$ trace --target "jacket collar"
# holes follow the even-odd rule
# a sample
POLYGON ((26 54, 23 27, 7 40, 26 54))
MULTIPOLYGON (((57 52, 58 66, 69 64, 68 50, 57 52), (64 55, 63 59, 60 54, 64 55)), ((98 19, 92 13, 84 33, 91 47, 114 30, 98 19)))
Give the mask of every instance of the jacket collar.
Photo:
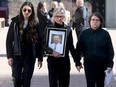
POLYGON ((12 18, 11 20, 16 23, 20 22, 19 21, 19 15, 17 15, 17 16, 12 18))

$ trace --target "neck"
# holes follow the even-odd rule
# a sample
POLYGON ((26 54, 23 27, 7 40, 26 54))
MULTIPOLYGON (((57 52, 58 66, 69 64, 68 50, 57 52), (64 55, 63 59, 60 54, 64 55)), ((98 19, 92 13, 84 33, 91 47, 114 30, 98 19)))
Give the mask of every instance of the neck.
POLYGON ((24 21, 28 21, 29 18, 24 18, 24 21))

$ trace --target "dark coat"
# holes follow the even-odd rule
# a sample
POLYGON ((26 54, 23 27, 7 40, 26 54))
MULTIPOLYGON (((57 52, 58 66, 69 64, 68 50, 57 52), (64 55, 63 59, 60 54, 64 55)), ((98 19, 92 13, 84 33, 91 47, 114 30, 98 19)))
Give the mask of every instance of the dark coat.
POLYGON ((45 14, 43 11, 39 10, 37 13, 37 17, 38 17, 39 24, 41 31, 42 32, 43 32, 48 24, 49 21, 48 16, 49 16, 47 12, 45 14))
POLYGON ((85 30, 80 34, 80 36, 77 43, 76 50, 76 51, 78 55, 77 59, 78 63, 77 63, 78 65, 77 66, 81 64, 80 62, 81 58, 81 52, 83 53, 84 59, 84 60, 92 62, 93 61, 99 60, 102 61, 107 61, 107 67, 113 67, 113 65, 114 51, 110 35, 109 34, 106 30, 102 29, 100 29, 94 30, 90 28, 85 30))
MULTIPOLYGON (((21 42, 19 36, 19 22, 18 24, 19 20, 19 16, 15 16, 17 17, 12 18, 12 21, 9 28, 6 40, 6 44, 7 58, 13 58, 13 56, 21 56, 21 42)), ((35 43, 37 44, 34 44, 36 54, 35 55, 36 58, 38 58, 38 60, 42 61, 43 59, 43 57, 41 49, 42 49, 40 43, 35 43)), ((38 26, 37 28, 38 24, 36 24, 36 28, 38 32, 38 36, 40 32, 39 31, 38 26)))
POLYGON ((77 8, 75 12, 75 28, 77 31, 81 31, 86 29, 87 27, 87 23, 88 15, 88 11, 86 7, 84 6, 77 8))

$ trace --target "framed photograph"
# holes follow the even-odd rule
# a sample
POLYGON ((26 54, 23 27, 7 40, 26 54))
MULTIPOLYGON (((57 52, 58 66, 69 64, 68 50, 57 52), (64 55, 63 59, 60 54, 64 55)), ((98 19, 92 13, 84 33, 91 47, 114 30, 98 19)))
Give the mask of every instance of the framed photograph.
MULTIPOLYGON (((66 43, 67 39, 67 29, 57 28, 53 28, 49 27, 47 30, 47 34, 46 38, 47 42, 47 46, 55 51, 60 53, 62 56, 63 58, 65 54, 66 43)), ((47 54, 45 55, 51 55, 49 54, 45 53, 47 54)))

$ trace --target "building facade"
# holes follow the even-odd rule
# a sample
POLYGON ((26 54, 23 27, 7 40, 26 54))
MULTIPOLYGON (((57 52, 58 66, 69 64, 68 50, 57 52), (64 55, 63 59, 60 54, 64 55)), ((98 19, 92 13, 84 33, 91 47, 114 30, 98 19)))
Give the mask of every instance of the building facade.
POLYGON ((106 7, 106 15, 105 13, 106 17, 106 27, 111 28, 116 28, 116 8, 115 10, 116 5, 114 4, 116 4, 116 0, 106 0, 106 4, 105 2, 106 6, 105 9, 106 7))
MULTIPOLYGON (((99 11, 101 13, 105 20, 105 26, 103 27, 110 28, 116 28, 116 12, 115 7, 116 7, 115 3, 116 5, 116 0, 84 0, 85 2, 85 7, 86 5, 89 11, 89 14, 93 13, 92 12, 92 6, 91 4, 93 4, 94 8, 93 12, 94 11, 99 11)), ((50 8, 51 2, 54 1, 62 1, 64 4, 67 10, 68 10, 72 13, 70 14, 73 15, 76 8, 76 6, 75 1, 77 0, 0 0, 0 7, 4 6, 8 7, 9 12, 8 13, 7 15, 9 16, 5 19, 8 21, 8 17, 10 22, 10 18, 14 16, 18 13, 20 6, 24 1, 29 1, 33 3, 35 7, 35 11, 36 11, 37 5, 38 2, 39 4, 39 1, 46 1, 48 4, 47 3, 48 7, 48 11, 50 8)), ((3 14, 1 13, 0 13, 1 16, 3 14)))

